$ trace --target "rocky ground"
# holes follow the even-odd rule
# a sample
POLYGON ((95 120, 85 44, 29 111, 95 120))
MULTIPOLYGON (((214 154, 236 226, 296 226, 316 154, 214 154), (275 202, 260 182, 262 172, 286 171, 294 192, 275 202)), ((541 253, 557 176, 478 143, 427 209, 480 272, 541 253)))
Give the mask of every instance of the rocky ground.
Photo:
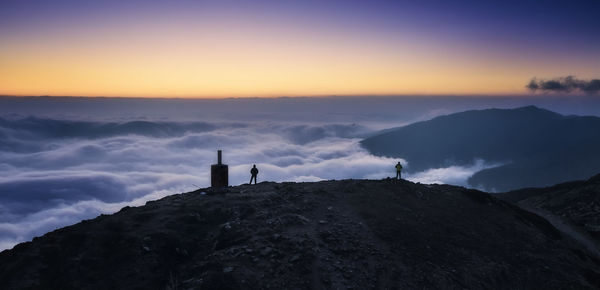
POLYGON ((112 215, 106 215, 55 231, 0 253, 0 283, 3 289, 457 289, 589 289, 600 288, 600 259, 573 239, 559 231, 543 218, 479 191, 444 185, 425 185, 393 180, 343 180, 312 183, 265 183, 232 187, 220 190, 206 189, 170 196, 136 208, 127 207, 112 215))
POLYGON ((539 212, 551 218, 550 215, 554 216, 576 228, 576 230, 592 238, 597 247, 600 245, 600 175, 597 175, 587 180, 563 183, 554 186, 543 188, 530 188, 517 190, 497 195, 502 199, 515 203, 524 208, 539 212))

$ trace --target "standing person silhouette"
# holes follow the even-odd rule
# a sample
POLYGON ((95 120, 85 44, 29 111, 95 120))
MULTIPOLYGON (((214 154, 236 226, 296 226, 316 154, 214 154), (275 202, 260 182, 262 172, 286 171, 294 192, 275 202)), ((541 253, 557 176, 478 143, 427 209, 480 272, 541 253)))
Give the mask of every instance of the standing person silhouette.
POLYGON ((398 162, 395 167, 396 169, 396 179, 401 179, 401 171, 403 167, 402 166, 400 162, 398 162))
POLYGON ((257 182, 257 176, 259 171, 258 170, 256 167, 256 165, 253 165, 253 167, 250 171, 251 175, 250 183, 248 184, 252 184, 252 180, 254 180, 255 185, 257 182))

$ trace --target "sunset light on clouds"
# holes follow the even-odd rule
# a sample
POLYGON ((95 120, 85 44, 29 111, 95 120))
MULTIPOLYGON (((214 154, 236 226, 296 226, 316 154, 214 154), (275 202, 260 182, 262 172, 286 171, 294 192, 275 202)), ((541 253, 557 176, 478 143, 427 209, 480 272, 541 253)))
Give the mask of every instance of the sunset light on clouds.
POLYGON ((351 1, 308 2, 266 1, 253 2, 219 1, 212 3, 197 1, 148 2, 144 1, 103 1, 101 5, 92 1, 61 1, 2 1, 0 16, 0 95, 110 96, 161 97, 253 97, 353 95, 442 95, 446 94, 477 95, 525 94, 527 81, 533 77, 558 77, 569 74, 582 78, 597 78, 600 65, 600 38, 596 32, 599 20, 592 14, 599 9, 597 3, 581 3, 582 7, 565 7, 549 1, 546 7, 511 1, 494 4, 471 3, 467 2, 429 7, 432 1, 418 2, 402 1, 372 5, 351 1))

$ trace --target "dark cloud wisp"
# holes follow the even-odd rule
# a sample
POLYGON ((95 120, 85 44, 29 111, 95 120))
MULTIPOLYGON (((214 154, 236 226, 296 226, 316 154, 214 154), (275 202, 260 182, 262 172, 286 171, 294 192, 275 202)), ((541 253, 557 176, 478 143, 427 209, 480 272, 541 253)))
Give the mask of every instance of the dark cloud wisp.
POLYGON ((578 79, 573 76, 566 76, 568 77, 563 77, 546 80, 540 80, 533 78, 526 87, 533 91, 540 90, 550 92, 582 92, 590 94, 597 94, 600 90, 600 79, 582 80, 578 79))

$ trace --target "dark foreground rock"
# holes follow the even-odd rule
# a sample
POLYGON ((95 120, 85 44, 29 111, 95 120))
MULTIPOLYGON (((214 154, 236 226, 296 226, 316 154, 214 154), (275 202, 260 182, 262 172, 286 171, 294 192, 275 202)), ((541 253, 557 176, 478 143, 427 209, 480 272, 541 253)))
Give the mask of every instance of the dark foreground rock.
POLYGON ((405 181, 385 180, 381 181, 346 180, 311 183, 262 183, 258 185, 230 187, 217 193, 207 189, 167 197, 136 208, 127 207, 112 215, 106 215, 55 231, 0 253, 0 284, 3 289, 423 289, 592 289, 600 287, 600 261, 572 239, 560 232, 543 218, 479 191, 444 185, 420 185, 405 181))

